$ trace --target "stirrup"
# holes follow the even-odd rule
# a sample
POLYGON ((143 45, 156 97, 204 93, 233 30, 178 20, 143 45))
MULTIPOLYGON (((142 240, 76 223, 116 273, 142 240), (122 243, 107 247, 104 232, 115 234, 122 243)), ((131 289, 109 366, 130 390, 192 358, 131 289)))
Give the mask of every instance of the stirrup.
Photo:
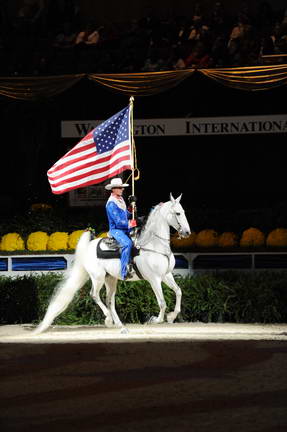
POLYGON ((125 277, 125 281, 126 280, 132 277, 134 273, 134 269, 132 264, 130 262, 127 266, 127 273, 125 277))

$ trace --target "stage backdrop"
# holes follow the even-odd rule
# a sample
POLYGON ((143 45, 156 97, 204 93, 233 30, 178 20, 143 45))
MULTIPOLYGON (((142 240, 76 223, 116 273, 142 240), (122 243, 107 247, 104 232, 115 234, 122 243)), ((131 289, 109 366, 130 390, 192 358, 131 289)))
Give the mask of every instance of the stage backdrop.
MULTIPOLYGON (((183 192, 184 207, 226 207, 249 208, 272 206, 285 200, 286 192, 286 162, 283 156, 286 143, 286 132, 277 130, 286 115, 286 85, 265 91, 252 92, 226 87, 201 74, 196 74, 190 79, 184 80, 178 85, 162 93, 144 97, 135 97, 134 118, 147 121, 151 119, 184 119, 190 130, 199 130, 195 125, 200 119, 204 119, 205 125, 215 118, 226 120, 231 117, 240 117, 256 119, 249 127, 275 128, 277 133, 239 133, 234 128, 241 127, 242 132, 246 132, 246 123, 232 122, 233 134, 201 134, 150 136, 135 136, 141 177, 136 186, 142 205, 148 207, 167 198, 170 191, 177 195, 183 192), (262 122, 262 116, 268 116, 267 123, 262 122)), ((8 201, 21 205, 47 200, 51 201, 69 198, 52 196, 47 179, 46 172, 66 151, 77 143, 79 137, 62 137, 61 124, 66 121, 104 120, 126 106, 130 100, 127 96, 88 80, 84 79, 54 97, 33 101, 24 101, 1 97, 2 164, 0 172, 2 188, 1 197, 2 209, 8 208, 8 201)), ((214 130, 227 127, 219 121, 212 124, 214 130)))

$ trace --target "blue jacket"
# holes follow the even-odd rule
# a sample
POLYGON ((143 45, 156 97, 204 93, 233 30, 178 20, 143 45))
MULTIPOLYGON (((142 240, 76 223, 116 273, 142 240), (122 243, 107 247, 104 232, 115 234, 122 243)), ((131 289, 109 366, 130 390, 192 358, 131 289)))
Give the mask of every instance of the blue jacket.
POLYGON ((128 234, 130 230, 128 224, 128 219, 131 218, 131 214, 126 208, 125 210, 121 208, 113 201, 108 201, 106 205, 106 210, 108 218, 109 224, 109 229, 110 231, 115 230, 119 230, 123 231, 128 234))

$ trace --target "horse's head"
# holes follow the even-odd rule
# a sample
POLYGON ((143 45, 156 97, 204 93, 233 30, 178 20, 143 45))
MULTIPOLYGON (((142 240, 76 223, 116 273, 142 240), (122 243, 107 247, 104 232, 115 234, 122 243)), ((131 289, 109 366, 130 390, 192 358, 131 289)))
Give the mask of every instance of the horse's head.
POLYGON ((170 194, 170 203, 169 210, 166 217, 168 224, 174 228, 178 233, 181 239, 189 236, 191 232, 189 224, 185 215, 184 209, 182 207, 180 203, 181 198, 182 194, 178 198, 174 199, 171 193, 170 194))

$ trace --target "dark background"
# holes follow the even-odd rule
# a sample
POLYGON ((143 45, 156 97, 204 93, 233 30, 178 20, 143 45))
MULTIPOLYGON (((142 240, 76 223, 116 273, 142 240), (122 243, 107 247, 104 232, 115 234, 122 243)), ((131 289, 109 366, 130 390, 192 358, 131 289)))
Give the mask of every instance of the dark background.
MULTIPOLYGON (((285 180, 286 172, 285 152, 286 134, 259 134, 257 135, 226 135, 199 137, 174 137, 136 138, 137 155, 141 178, 136 184, 136 192, 139 197, 139 206, 148 207, 157 202, 167 200, 170 192, 176 195, 183 193, 184 204, 189 207, 236 208, 254 208, 272 206, 285 203, 285 180)), ((11 210, 21 208, 31 202, 49 202, 54 203, 67 201, 67 193, 59 197, 52 195, 47 180, 46 172, 68 149, 77 144, 75 139, 61 139, 61 120, 88 120, 108 118, 128 104, 128 98, 87 80, 83 80, 72 88, 54 99, 38 102, 25 102, 6 99, 1 99, 2 158, 1 181, 2 189, 1 198, 11 210)), ((134 106, 134 118, 163 118, 241 115, 285 114, 286 86, 271 90, 252 92, 227 88, 196 73, 175 88, 158 95, 136 98, 134 106)))
MULTIPOLYGON (((286 225, 287 211, 285 187, 286 169, 285 148, 286 134, 262 134, 258 135, 225 135, 198 137, 136 138, 137 157, 141 176, 136 185, 139 213, 146 213, 152 205, 168 199, 170 191, 176 196, 183 192, 182 204, 193 217, 194 228, 220 225, 226 229, 261 223, 266 228, 286 225)), ((129 98, 84 78, 77 84, 57 97, 35 102, 26 102, 0 97, 1 152, 0 189, 1 214, 7 219, 26 212, 33 203, 45 202, 70 214, 80 211, 68 207, 68 194, 57 196, 52 194, 47 179, 46 172, 66 151, 78 143, 73 139, 61 139, 61 120, 82 120, 107 119, 129 103, 129 98)), ((286 114, 286 86, 266 91, 250 91, 238 90, 223 86, 199 73, 195 73, 176 87, 154 96, 139 97, 135 99, 134 118, 163 118, 286 114)), ((184 1, 178 2, 171 0, 167 2, 158 2, 154 5, 148 1, 136 2, 128 11, 127 19, 144 17, 151 12, 169 16, 175 9, 177 14, 188 14, 196 4, 184 1)), ((99 23, 124 19, 119 13, 119 8, 105 7, 101 4, 86 0, 80 2, 80 20, 92 16, 99 23)), ((0 6, 7 11, 9 21, 23 1, 0 2, 0 6)), ((222 2, 232 15, 245 4, 238 1, 222 2)), ((274 9, 285 8, 285 3, 279 0, 271 3, 274 9)), ((216 2, 207 0, 199 2, 205 10, 216 2)), ((258 1, 246 2, 255 12, 258 1)), ((92 210, 96 214, 103 215, 98 208, 92 210)), ((123 4, 120 10, 126 10, 123 4)))
MULTIPOLYGON (((99 23, 107 23, 140 18, 148 14, 156 14, 165 17, 177 15, 188 15, 193 8, 199 5, 204 12, 212 8, 215 4, 215 0, 201 0, 197 1, 187 0, 141 0, 134 2, 130 2, 130 0, 122 0, 120 3, 111 1, 108 5, 106 2, 97 2, 94 0, 45 0, 44 4, 54 6, 50 9, 55 12, 62 9, 68 2, 79 8, 79 14, 81 19, 89 18, 93 18, 99 23)), ((256 13, 258 6, 262 1, 260 0, 250 0, 246 1, 238 0, 222 0, 221 2, 228 13, 235 13, 241 8, 245 7, 246 3, 252 13, 256 13)), ((23 4, 25 0, 1 0, 1 3, 5 6, 6 12, 9 16, 13 16, 23 4)), ((285 8, 286 4, 285 0, 273 0, 268 2, 275 9, 285 8)), ((54 16, 54 21, 58 18, 54 16)))

